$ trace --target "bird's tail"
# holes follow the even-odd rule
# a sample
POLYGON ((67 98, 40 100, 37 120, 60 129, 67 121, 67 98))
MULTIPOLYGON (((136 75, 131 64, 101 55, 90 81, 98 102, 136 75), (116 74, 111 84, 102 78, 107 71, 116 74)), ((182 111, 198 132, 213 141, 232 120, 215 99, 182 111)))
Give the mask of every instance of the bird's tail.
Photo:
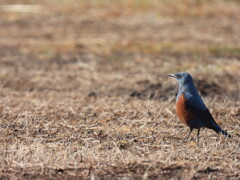
POLYGON ((229 134, 225 131, 217 124, 214 123, 214 127, 213 130, 218 133, 220 133, 226 136, 227 137, 231 138, 231 135, 229 134))

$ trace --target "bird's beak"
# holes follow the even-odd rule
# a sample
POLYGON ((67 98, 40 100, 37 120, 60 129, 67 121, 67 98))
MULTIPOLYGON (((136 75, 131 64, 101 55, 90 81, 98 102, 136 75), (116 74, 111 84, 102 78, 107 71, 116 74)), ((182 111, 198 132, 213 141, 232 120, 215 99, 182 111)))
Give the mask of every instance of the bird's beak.
POLYGON ((174 74, 168 74, 167 76, 176 78, 176 75, 174 74))

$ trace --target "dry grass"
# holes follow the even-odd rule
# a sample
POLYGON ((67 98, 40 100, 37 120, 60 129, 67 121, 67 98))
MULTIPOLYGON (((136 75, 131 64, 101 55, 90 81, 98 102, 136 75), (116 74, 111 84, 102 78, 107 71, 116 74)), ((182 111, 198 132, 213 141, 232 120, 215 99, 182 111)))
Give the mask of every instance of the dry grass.
MULTIPOLYGON (((8 11, 1 5, 0 37, 0 146, 0 179, 76 179, 80 178, 87 179, 234 179, 240 179, 240 154, 239 150, 240 86, 240 68, 239 55, 240 43, 239 27, 240 6, 238 1, 202 1, 198 4, 194 1, 186 0, 176 3, 176 0, 168 1, 116 1, 112 3, 106 0, 76 1, 63 1, 42 1, 38 6, 42 11, 24 13, 8 11), (196 142, 196 132, 192 136, 192 140, 186 141, 184 137, 188 134, 188 128, 181 124, 176 117, 174 107, 177 84, 174 80, 166 78, 166 74, 185 70, 192 74, 199 90, 218 123, 232 135, 233 139, 228 139, 208 129, 202 129, 200 142, 196 142)), ((3 1, 0 5, 10 4, 16 1, 3 1)), ((34 3, 34 1, 18 1, 18 3, 34 3)))

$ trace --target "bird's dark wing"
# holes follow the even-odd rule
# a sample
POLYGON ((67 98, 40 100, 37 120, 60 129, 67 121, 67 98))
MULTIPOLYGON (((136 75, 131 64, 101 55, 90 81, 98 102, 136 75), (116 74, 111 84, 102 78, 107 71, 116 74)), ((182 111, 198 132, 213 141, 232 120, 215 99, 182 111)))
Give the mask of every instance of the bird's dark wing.
POLYGON ((200 97, 201 96, 194 96, 194 98, 191 94, 187 93, 184 93, 185 101, 185 105, 187 110, 191 112, 204 126, 213 130, 218 133, 220 133, 230 138, 232 136, 225 131, 217 124, 209 111, 200 97))
POLYGON ((186 108, 199 120, 207 127, 213 129, 215 129, 215 124, 217 124, 213 118, 211 114, 203 102, 200 98, 201 97, 198 97, 194 99, 192 95, 191 97, 189 94, 184 94, 185 100, 186 98, 185 104, 186 108))

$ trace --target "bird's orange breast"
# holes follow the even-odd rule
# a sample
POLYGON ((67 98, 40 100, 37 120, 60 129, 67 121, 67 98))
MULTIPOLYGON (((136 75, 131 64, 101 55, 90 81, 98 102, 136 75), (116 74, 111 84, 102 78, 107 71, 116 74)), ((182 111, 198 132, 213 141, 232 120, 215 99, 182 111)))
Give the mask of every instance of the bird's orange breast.
POLYGON ((176 104, 176 111, 178 118, 179 116, 180 121, 187 125, 189 125, 189 122, 193 119, 194 115, 189 111, 187 109, 185 104, 186 102, 186 98, 185 100, 183 93, 179 98, 176 104))

